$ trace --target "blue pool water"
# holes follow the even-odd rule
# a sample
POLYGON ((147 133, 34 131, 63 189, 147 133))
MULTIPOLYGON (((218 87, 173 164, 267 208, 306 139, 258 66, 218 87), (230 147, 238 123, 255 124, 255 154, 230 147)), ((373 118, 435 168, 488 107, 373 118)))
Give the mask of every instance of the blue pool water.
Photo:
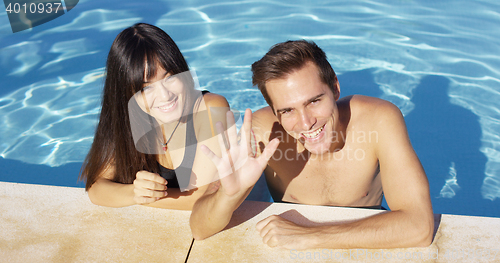
POLYGON ((196 70, 202 88, 225 96, 234 109, 242 111, 246 108, 256 110, 266 105, 259 91, 251 85, 250 65, 266 53, 273 44, 290 39, 311 39, 324 49, 339 77, 342 95, 361 94, 379 97, 391 101, 399 107, 405 116, 411 140, 429 178, 434 212, 500 217, 500 66, 500 5, 493 0, 392 1, 372 0, 346 1, 226 1, 138 1, 116 0, 110 1, 82 0, 70 12, 52 21, 27 31, 12 34, 5 9, 0 12, 0 150, 0 181, 73 186, 84 186, 77 179, 80 166, 90 146, 99 111, 103 69, 108 50, 115 36, 124 28, 141 21, 157 25, 169 33, 180 47, 192 68, 196 70))

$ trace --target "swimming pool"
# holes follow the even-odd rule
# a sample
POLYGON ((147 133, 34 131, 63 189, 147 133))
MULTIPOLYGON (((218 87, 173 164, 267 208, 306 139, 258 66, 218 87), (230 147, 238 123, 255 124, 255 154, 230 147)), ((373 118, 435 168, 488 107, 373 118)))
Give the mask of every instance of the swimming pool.
POLYGON ((330 62, 339 76, 341 95, 361 94, 385 98, 397 105, 405 116, 411 140, 429 178, 434 212, 500 217, 500 82, 500 30, 500 5, 492 0, 478 1, 384 1, 379 0, 347 1, 238 1, 152 1, 147 4, 137 1, 89 1, 81 1, 67 14, 30 30, 12 34, 5 11, 0 12, 0 125, 1 181, 73 186, 84 186, 76 181, 81 163, 90 147, 99 109, 103 70, 108 50, 114 38, 122 29, 140 21, 157 25, 169 33, 179 46, 191 67, 196 70, 202 88, 225 96, 234 109, 242 111, 246 108, 256 110, 266 105, 259 91, 251 85, 250 65, 266 53, 273 44, 287 40, 302 38, 315 41, 327 54, 330 62))

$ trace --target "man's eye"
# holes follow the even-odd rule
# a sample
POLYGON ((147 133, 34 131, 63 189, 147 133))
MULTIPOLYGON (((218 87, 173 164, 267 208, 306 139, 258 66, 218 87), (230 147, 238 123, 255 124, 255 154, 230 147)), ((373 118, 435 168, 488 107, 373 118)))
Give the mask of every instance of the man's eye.
POLYGON ((320 100, 321 99, 316 99, 312 101, 311 100, 311 104, 317 104, 320 100))
POLYGON ((281 114, 288 114, 292 111, 290 110, 283 110, 282 109, 281 114))

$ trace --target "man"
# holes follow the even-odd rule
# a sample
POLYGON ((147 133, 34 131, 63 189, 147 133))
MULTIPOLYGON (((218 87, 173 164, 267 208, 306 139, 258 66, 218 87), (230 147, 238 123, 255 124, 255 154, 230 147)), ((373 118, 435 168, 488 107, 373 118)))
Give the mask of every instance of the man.
POLYGON ((358 207, 380 207, 383 191, 391 211, 353 222, 319 227, 304 227, 274 215, 259 222, 256 227, 266 244, 290 249, 327 248, 384 248, 426 246, 431 244, 433 231, 433 215, 426 175, 410 143, 403 118, 398 108, 389 102, 380 99, 356 95, 340 99, 340 90, 338 80, 323 51, 313 43, 305 41, 289 41, 274 46, 263 58, 252 65, 253 83, 258 86, 270 106, 257 111, 253 117, 252 129, 258 145, 258 157, 249 156, 242 162, 241 154, 236 154, 237 150, 245 150, 245 144, 249 141, 250 111, 246 112, 241 147, 235 141, 235 131, 228 131, 230 148, 221 159, 204 150, 216 164, 222 177, 220 189, 209 192, 196 203, 191 218, 191 228, 196 239, 205 238, 223 229, 228 223, 233 211, 237 208, 258 178, 259 169, 264 169, 270 192, 275 200, 305 204, 358 207), (266 168, 265 160, 269 160, 266 168), (227 169, 231 165, 233 170, 227 169))

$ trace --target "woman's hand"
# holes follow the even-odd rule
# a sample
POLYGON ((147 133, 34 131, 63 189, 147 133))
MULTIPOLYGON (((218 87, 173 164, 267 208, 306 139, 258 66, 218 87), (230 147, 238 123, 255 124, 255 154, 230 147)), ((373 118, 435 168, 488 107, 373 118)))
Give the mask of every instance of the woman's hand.
POLYGON ((138 204, 145 204, 152 203, 166 196, 167 196, 167 181, 162 177, 157 174, 144 171, 140 171, 136 173, 136 178, 133 183, 134 187, 134 201, 138 204))
POLYGON ((201 145, 202 152, 210 158, 217 168, 223 191, 226 195, 231 196, 247 190, 255 184, 260 177, 266 166, 269 160, 276 150, 279 143, 279 139, 272 139, 259 157, 255 158, 252 152, 250 138, 251 134, 252 116, 251 110, 247 109, 245 113, 244 122, 241 132, 241 140, 239 144, 233 113, 229 111, 227 114, 227 137, 220 121, 216 125, 217 129, 219 133, 218 138, 222 153, 222 158, 217 157, 207 146, 201 145))

